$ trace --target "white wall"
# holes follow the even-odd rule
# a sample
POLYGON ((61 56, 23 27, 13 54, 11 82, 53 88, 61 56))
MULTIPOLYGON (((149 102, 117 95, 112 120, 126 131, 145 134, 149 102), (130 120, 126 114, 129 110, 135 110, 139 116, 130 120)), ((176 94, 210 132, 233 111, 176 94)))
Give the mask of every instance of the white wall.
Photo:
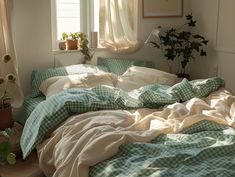
MULTIPOLYGON (((51 45, 51 27, 50 23, 51 19, 50 12, 51 5, 50 0, 14 0, 14 11, 13 28, 15 44, 19 67, 19 72, 22 86, 25 94, 30 94, 30 77, 32 70, 37 69, 43 69, 54 66, 54 58, 51 45)), ((96 52, 96 56, 100 56, 120 58, 124 58, 140 60, 151 60, 155 62, 157 68, 168 71, 166 61, 158 49, 154 49, 144 46, 142 49, 135 53, 126 55, 119 55, 108 52, 103 50, 96 52)), ((153 27, 160 25, 164 27, 176 26, 180 26, 183 22, 185 18, 167 18, 143 19, 141 12, 141 4, 142 0, 139 0, 140 4, 139 23, 139 38, 144 41, 147 37, 153 27)), ((188 1, 186 0, 184 2, 184 14, 188 14, 188 1)), ((70 55, 72 55, 68 53, 68 60, 70 55)))
MULTIPOLYGON (((222 15, 221 11, 222 3, 233 8, 235 7, 235 0, 228 0, 224 1, 220 0, 190 0, 189 4, 190 10, 197 19, 199 19, 198 22, 197 32, 202 34, 209 39, 208 56, 205 60, 198 59, 194 66, 191 67, 192 76, 197 77, 197 76, 202 77, 213 76, 218 69, 218 75, 224 78, 226 82, 226 88, 230 90, 235 94, 235 84, 234 80, 235 72, 234 65, 235 67, 235 51, 227 50, 226 49, 225 41, 217 38, 218 36, 225 37, 227 41, 231 38, 231 44, 235 39, 234 32, 230 31, 223 33, 219 30, 218 32, 218 28, 224 27, 217 23, 219 15, 222 15), (221 50, 217 48, 221 46, 225 45, 225 49, 221 50), (220 10, 220 14, 218 13, 220 10)), ((228 15, 229 13, 229 18, 224 17, 226 16, 221 16, 221 20, 223 21, 223 24, 229 24, 228 28, 235 29, 235 23, 233 22, 235 17, 235 11, 231 9, 226 8, 228 15)))
POLYGON ((53 65, 53 59, 52 61, 53 56, 51 50, 51 42, 50 9, 50 0, 14 0, 13 21, 13 32, 16 51, 18 62, 19 70, 19 74, 24 93, 28 93, 30 88, 30 83, 31 71, 34 69, 40 69, 49 67, 53 65))

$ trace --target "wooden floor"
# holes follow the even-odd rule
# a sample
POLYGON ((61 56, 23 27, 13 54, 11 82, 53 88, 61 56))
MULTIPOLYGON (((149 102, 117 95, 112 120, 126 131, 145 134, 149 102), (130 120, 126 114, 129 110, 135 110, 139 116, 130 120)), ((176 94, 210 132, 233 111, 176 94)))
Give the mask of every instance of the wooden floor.
POLYGON ((3 177, 45 177, 42 172, 39 168, 38 163, 38 159, 36 153, 37 152, 33 152, 24 162, 22 159, 18 158, 16 164, 11 166, 9 165, 3 165, 5 166, 0 165, 0 176, 3 177))

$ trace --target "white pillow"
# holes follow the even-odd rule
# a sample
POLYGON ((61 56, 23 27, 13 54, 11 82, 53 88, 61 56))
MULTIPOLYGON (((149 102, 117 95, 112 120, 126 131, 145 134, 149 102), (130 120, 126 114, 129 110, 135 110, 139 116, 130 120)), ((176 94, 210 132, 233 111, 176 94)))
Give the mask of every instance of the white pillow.
POLYGON ((134 89, 137 89, 143 86, 153 84, 159 84, 172 86, 173 85, 177 82, 177 76, 166 72, 155 69, 147 68, 146 67, 132 66, 121 76, 119 77, 117 82, 116 87, 119 88, 123 89, 125 91, 130 91, 134 89))
POLYGON ((105 85, 114 87, 117 81, 117 77, 115 74, 109 73, 88 73, 86 74, 80 74, 64 76, 58 76, 50 78, 44 81, 43 82, 40 87, 40 90, 47 98, 51 96, 56 93, 66 90, 70 88, 78 88, 76 87, 85 88, 91 88, 100 85, 105 85))

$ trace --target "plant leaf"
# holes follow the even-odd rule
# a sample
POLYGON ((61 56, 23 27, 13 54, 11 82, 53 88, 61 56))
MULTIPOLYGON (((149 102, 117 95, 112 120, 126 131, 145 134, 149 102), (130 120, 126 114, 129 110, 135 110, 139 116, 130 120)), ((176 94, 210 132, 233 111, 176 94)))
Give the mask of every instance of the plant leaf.
POLYGON ((7 161, 10 165, 14 165, 16 162, 16 155, 13 153, 9 153, 7 156, 7 161))
POLYGON ((206 44, 210 41, 206 40, 203 40, 202 43, 206 45, 208 45, 206 44))
POLYGON ((11 144, 7 141, 3 141, 5 142, 1 142, 0 145, 0 158, 3 163, 5 162, 9 153, 11 153, 11 144))
POLYGON ((196 39, 206 39, 204 37, 198 34, 192 36, 196 39))
POLYGON ((192 42, 191 44, 191 48, 196 50, 198 53, 200 49, 199 49, 201 45, 200 43, 196 42, 192 42))
POLYGON ((196 21, 190 20, 191 21, 187 24, 191 27, 195 27, 196 25, 196 21))
POLYGON ((188 14, 186 17, 187 20, 192 20, 193 17, 192 14, 188 14))
POLYGON ((201 48, 200 56, 206 56, 208 54, 202 49, 201 48))
POLYGON ((161 46, 156 43, 151 41, 148 43, 152 44, 153 48, 154 47, 161 48, 159 47, 161 46))

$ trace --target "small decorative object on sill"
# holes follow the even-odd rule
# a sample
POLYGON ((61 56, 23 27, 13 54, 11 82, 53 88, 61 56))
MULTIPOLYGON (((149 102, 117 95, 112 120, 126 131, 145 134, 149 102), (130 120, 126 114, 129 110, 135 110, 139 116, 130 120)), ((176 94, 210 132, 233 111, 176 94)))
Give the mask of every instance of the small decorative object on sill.
MULTIPOLYGON (((4 76, 1 76, 0 74, 0 128, 1 130, 7 128, 12 127, 13 123, 12 113, 11 102, 11 97, 9 97, 9 93, 8 92, 11 86, 15 84, 16 77, 15 76, 13 73, 9 73, 4 76)), ((6 64, 11 60, 11 56, 9 55, 4 55, 0 62, 2 62, 5 64, 6 64)))
POLYGON ((65 50, 66 48, 66 42, 64 41, 60 42, 59 43, 59 49, 61 50, 65 50))
POLYGON ((68 34, 66 33, 62 33, 62 37, 60 42, 59 43, 59 49, 61 50, 65 50, 66 48, 66 39, 68 38, 68 34))
MULTIPOLYGON (((196 22, 193 18, 192 14, 190 14, 186 16, 186 18, 187 22, 180 27, 176 29, 177 28, 173 28, 166 30, 162 30, 160 26, 158 29, 154 29, 151 33, 147 39, 145 43, 147 43, 154 47, 161 49, 163 51, 165 58, 166 56, 167 61, 173 61, 177 58, 179 60, 178 73, 177 72, 178 77, 190 78, 186 71, 187 64, 193 59, 195 59, 194 54, 199 52, 200 56, 206 56, 207 54, 205 50, 202 48, 207 45, 208 41, 202 36, 198 34, 194 34, 191 29, 196 26, 196 22), (187 30, 183 32, 182 28, 188 26, 187 30)), ((171 71, 171 67, 169 66, 170 67, 170 71, 171 71)))

